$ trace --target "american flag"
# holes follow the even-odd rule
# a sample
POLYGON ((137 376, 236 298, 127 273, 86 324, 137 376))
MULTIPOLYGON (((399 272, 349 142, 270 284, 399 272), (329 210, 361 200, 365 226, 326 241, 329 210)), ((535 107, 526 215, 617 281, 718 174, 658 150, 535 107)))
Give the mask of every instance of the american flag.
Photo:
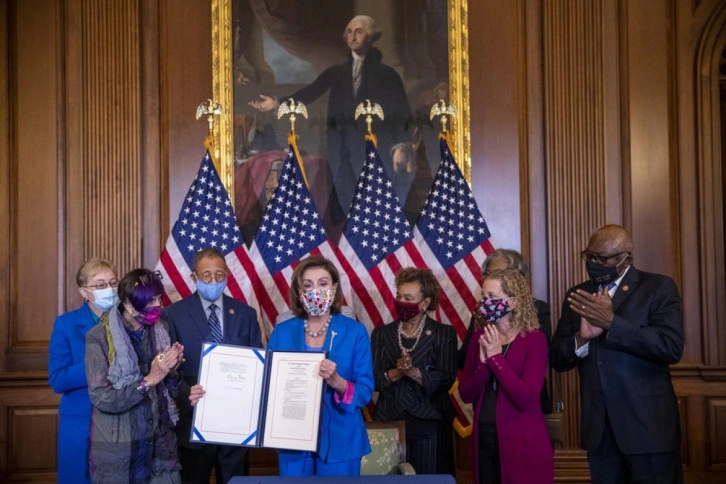
POLYGON ((434 184, 414 229, 414 239, 427 264, 441 284, 443 294, 439 310, 439 321, 453 325, 461 340, 465 335, 471 312, 481 294, 481 266, 488 253, 494 250, 490 240, 490 233, 469 186, 451 154, 445 135, 440 135, 441 163, 434 179, 434 184))
POLYGON ((291 135, 288 155, 281 170, 278 185, 267 205, 258 231, 248 253, 242 245, 235 250, 240 262, 239 269, 242 275, 250 280, 251 292, 247 294, 251 305, 258 307, 266 324, 273 326, 278 314, 288 310, 289 283, 293 269, 301 259, 312 253, 321 254, 332 254, 332 249, 302 172, 297 148, 291 135))
POLYGON ((371 136, 366 136, 366 159, 356 189, 353 201, 338 248, 338 266, 342 268, 349 280, 354 307, 358 319, 368 327, 369 332, 376 326, 380 326, 396 319, 393 313, 393 301, 395 297, 394 279, 397 272, 403 267, 414 266, 423 267, 424 262, 413 243, 413 235, 400 203, 393 190, 392 184, 383 167, 379 153, 371 136))
MULTIPOLYGON (((197 289, 191 278, 194 256, 201 249, 213 247, 221 251, 225 256, 228 265, 236 263, 235 249, 245 249, 228 194, 222 184, 208 150, 203 158, 197 175, 191 185, 185 198, 179 215, 168 238, 156 267, 162 274, 165 289, 164 304, 167 305, 191 294, 197 289)), ((233 274, 228 277, 227 291, 235 298, 245 301, 243 290, 233 274)))

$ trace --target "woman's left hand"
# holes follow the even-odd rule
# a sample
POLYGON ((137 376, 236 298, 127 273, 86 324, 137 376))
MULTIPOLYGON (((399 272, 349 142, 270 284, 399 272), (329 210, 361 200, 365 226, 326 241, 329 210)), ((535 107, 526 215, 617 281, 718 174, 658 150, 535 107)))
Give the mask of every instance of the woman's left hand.
POLYGON ((333 361, 325 358, 320 365, 319 375, 324 379, 327 384, 341 394, 345 394, 347 387, 347 381, 337 373, 337 364, 333 361))
POLYGON ((328 359, 324 359, 321 363, 319 373, 322 378, 327 382, 325 383, 331 384, 331 382, 337 375, 337 364, 333 361, 328 359))

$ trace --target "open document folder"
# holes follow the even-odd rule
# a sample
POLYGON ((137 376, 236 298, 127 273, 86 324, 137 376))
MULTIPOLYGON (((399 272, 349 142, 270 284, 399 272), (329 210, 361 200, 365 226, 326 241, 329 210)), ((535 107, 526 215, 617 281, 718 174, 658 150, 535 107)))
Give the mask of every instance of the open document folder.
POLYGON ((320 364, 326 357, 326 352, 276 351, 204 342, 199 373, 199 382, 207 392, 195 407, 190 441, 196 443, 216 443, 256 447, 266 447, 295 450, 317 451, 325 381, 319 375, 320 364))

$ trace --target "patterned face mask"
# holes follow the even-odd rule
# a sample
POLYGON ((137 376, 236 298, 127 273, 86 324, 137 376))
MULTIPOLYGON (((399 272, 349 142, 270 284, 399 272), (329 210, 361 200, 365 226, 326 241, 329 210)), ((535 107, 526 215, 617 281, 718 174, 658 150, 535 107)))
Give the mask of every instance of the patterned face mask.
POLYGON ((479 302, 477 310, 488 322, 492 323, 498 320, 502 317, 510 312, 511 308, 507 299, 492 299, 485 297, 479 302))
POLYGON ((311 289, 305 292, 301 293, 300 298, 301 303, 306 312, 311 316, 316 317, 329 311, 332 305, 335 293, 335 287, 331 288, 321 288, 311 289))

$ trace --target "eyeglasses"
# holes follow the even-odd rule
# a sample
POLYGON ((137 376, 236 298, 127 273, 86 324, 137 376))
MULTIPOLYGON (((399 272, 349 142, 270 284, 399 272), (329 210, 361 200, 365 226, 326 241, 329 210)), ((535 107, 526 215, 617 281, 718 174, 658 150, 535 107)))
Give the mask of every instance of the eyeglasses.
POLYGON ((200 275, 195 273, 195 275, 198 279, 207 284, 211 283, 213 281, 218 282, 216 283, 222 282, 226 279, 227 275, 227 271, 217 271, 213 273, 209 272, 205 272, 200 275))
POLYGON ((158 270, 153 272, 141 275, 139 278, 139 282, 135 284, 135 288, 139 284, 145 286, 150 284, 154 281, 162 281, 163 277, 162 273, 158 270))
POLYGON ((606 265, 610 260, 622 255, 622 254, 626 254, 629 252, 624 251, 609 255, 603 255, 591 252, 587 250, 583 250, 581 253, 581 257, 584 262, 594 261, 595 262, 602 265, 606 265))
POLYGON ((89 289, 93 289, 102 290, 108 287, 117 288, 120 282, 116 279, 111 279, 110 281, 106 281, 102 280, 97 282, 94 284, 90 284, 82 287, 89 289))

